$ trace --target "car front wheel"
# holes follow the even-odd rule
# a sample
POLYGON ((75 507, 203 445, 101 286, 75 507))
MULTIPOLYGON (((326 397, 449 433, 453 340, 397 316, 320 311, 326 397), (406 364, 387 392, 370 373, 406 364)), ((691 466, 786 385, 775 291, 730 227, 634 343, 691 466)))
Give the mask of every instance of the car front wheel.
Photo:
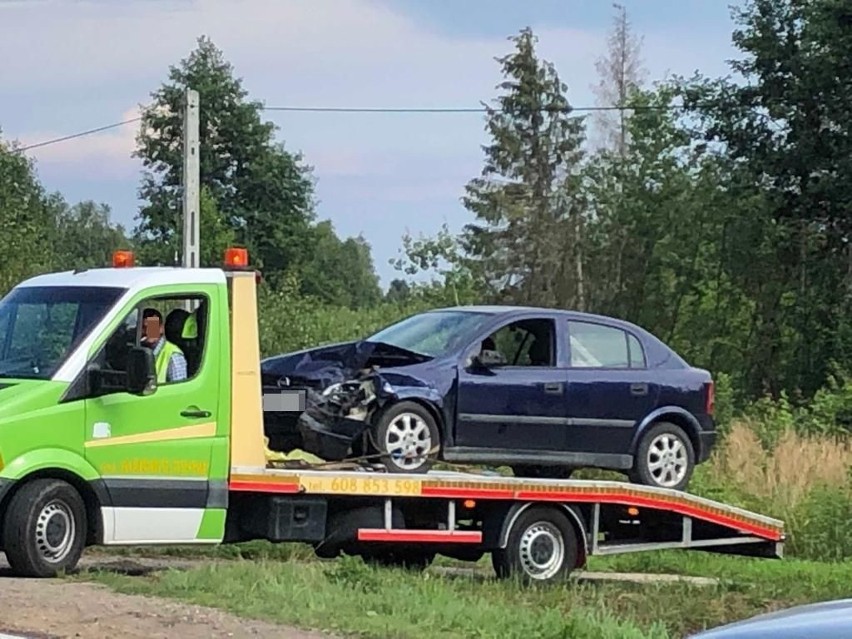
POLYGON ((382 462, 390 472, 401 473, 426 473, 431 467, 440 445, 439 440, 440 436, 436 421, 426 408, 414 402, 401 402, 390 407, 380 415, 373 430, 374 436, 373 444, 376 448, 382 462))
POLYGON ((684 490, 691 478, 695 464, 695 455, 693 446, 688 436, 683 429, 673 423, 661 422, 652 426, 643 436, 637 448, 633 468, 629 475, 632 482, 651 486, 679 490, 684 490))

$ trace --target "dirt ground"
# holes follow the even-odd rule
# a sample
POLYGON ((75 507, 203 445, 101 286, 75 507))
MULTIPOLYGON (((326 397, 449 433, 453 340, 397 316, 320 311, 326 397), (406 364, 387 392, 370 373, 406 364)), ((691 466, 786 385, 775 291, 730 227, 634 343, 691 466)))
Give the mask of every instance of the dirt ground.
MULTIPOLYGON (((119 594, 96 584, 51 580, 34 580, 11 578, 4 557, 0 553, 0 638, 4 633, 34 639, 68 637, 91 639, 137 639, 172 638, 189 639, 261 637, 287 639, 328 639, 326 635, 240 618, 217 610, 152 598, 119 594)), ((167 562, 173 566, 181 561, 96 558, 81 560, 81 567, 97 567, 132 573, 154 569, 167 562)))

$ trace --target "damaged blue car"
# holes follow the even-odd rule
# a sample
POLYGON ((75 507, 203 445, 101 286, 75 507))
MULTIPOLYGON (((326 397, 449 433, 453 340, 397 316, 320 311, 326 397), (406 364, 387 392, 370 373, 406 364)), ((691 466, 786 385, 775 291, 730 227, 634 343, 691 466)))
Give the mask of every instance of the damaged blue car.
POLYGON ((715 443, 714 386, 710 372, 692 367, 654 335, 632 324, 612 318, 576 312, 537 308, 472 306, 434 310, 409 317, 364 339, 265 358, 261 365, 264 394, 300 393, 299 410, 265 412, 265 425, 272 449, 287 451, 298 447, 331 461, 358 458, 379 460, 391 472, 426 472, 436 460, 459 463, 510 466, 518 476, 566 478, 577 468, 590 467, 621 471, 634 482, 683 490, 697 465, 707 459, 715 443))

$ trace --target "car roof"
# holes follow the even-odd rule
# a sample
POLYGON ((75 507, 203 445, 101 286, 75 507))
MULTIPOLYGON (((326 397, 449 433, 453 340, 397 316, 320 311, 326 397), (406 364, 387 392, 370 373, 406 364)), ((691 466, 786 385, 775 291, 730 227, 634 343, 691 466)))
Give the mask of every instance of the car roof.
POLYGON ((792 639, 806 636, 815 639, 839 639, 852 636, 852 599, 841 599, 797 606, 760 615, 693 635, 693 639, 780 639, 792 639))
POLYGON ((427 312, 467 312, 497 315, 545 314, 577 319, 596 320, 641 330, 641 328, 630 322, 614 317, 573 310, 532 306, 510 305, 463 305, 458 306, 433 309, 427 312))

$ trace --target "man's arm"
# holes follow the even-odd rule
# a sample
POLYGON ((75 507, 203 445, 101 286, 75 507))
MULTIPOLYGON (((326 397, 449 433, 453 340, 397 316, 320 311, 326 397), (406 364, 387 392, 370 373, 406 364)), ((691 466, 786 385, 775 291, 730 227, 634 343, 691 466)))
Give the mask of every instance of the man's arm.
POLYGON ((186 380, 188 376, 187 363, 184 355, 180 353, 174 353, 169 360, 167 374, 167 379, 169 382, 173 382, 186 380))

